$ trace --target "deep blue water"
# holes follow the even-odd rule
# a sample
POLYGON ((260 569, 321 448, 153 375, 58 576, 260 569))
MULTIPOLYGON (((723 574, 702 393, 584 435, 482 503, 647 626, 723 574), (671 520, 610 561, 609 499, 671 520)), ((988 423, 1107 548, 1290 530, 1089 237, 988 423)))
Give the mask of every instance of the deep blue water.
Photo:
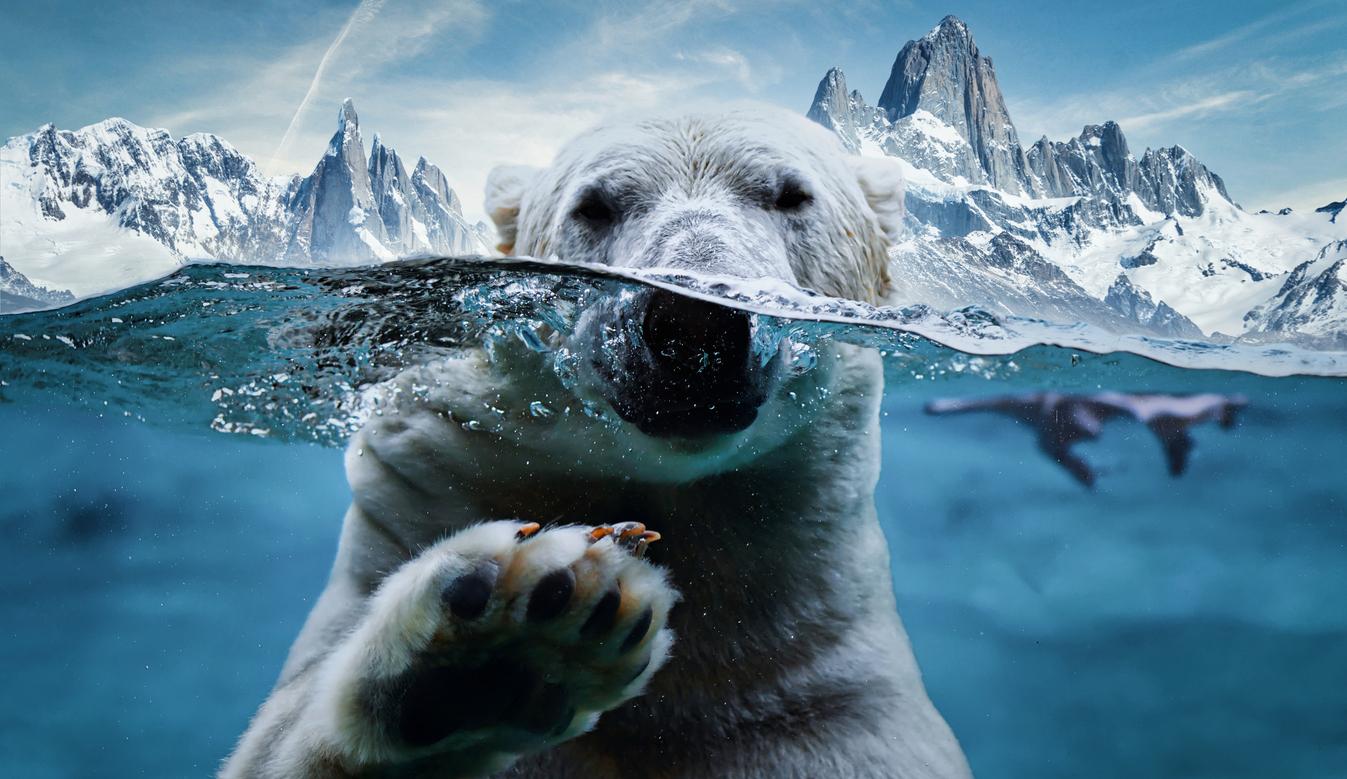
MULTIPOLYGON (((1131 355, 1095 356, 1048 346, 976 362, 960 352, 898 338, 892 342, 884 414, 884 470, 876 499, 890 544, 899 605, 933 697, 959 736, 979 777, 1347 777, 1347 490, 1347 380, 1175 368, 1131 355), (1085 490, 1035 449, 1032 431, 1001 416, 927 417, 921 407, 932 398, 1040 390, 1240 393, 1250 402, 1237 428, 1194 427, 1197 448, 1185 477, 1168 477, 1152 434, 1134 421, 1111 421, 1100 440, 1079 448, 1101 473, 1096 490, 1085 490)), ((236 387, 274 370, 273 360, 293 356, 272 339, 264 352, 237 352, 251 332, 181 315, 187 297, 171 288, 66 315, 0 319, 0 336, 70 333, 79 349, 36 338, 0 355, 0 529, 0 663, 6 674, 0 712, 0 774, 27 777, 205 776, 211 774, 270 687, 286 650, 325 579, 348 498, 338 448, 305 442, 332 439, 330 425, 315 433, 283 425, 266 437, 213 432, 212 419, 255 422, 278 414, 210 400, 214 376, 236 387), (144 333, 177 333, 174 343, 99 336, 117 313, 144 333)), ((257 302, 265 290, 235 291, 236 322, 277 323, 287 313, 257 302)), ((284 381, 266 397, 291 403, 284 381)))

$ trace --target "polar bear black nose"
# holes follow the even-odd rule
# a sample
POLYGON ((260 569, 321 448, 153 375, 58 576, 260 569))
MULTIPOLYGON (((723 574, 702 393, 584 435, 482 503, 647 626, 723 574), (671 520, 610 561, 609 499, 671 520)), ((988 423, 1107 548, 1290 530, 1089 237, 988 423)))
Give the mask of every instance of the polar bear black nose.
POLYGON ((657 290, 647 304, 642 322, 642 336, 658 369, 685 375, 690 381, 742 379, 750 353, 751 325, 748 315, 741 311, 657 290))
POLYGON ((656 436, 700 436, 736 432, 752 425, 765 398, 769 372, 752 357, 752 321, 745 312, 655 289, 625 310, 638 329, 642 344, 627 353, 624 368, 612 375, 609 400, 618 413, 645 433, 656 436))

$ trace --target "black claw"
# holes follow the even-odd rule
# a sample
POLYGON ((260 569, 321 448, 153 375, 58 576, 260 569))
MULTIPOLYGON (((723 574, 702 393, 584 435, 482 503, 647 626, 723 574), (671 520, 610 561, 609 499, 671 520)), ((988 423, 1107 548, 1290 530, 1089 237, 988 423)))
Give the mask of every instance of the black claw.
POLYGON ((461 619, 469 620, 477 618, 485 611, 498 576, 499 567, 494 561, 483 561, 472 570, 456 579, 447 586, 442 594, 443 601, 453 615, 461 619))
POLYGON ((595 606, 590 616, 579 630, 582 637, 593 638, 604 634, 611 630, 615 622, 621 601, 620 591, 615 587, 602 596, 595 606))
POLYGON ((539 581, 531 594, 527 609, 527 618, 531 621, 543 621, 552 619, 560 615, 565 609, 573 594, 575 586, 574 574, 568 569, 563 568, 548 574, 539 581))
POLYGON ((620 652, 626 652, 638 645, 646 635, 650 628, 653 620, 653 613, 651 608, 647 607, 638 618, 634 624, 630 632, 620 647, 620 652))

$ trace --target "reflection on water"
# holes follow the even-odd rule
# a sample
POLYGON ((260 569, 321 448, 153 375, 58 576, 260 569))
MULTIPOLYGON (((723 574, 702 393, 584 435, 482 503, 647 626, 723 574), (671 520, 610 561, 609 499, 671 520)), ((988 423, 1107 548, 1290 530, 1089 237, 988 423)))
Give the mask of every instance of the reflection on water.
MULTIPOLYGON (((978 312, 877 311, 781 291, 704 286, 704 292, 735 295, 768 337, 796 343, 798 366, 808 369, 808 343, 824 337, 870 344, 887 354, 883 472, 877 493, 902 612, 935 701, 960 737, 978 776, 1327 776, 1347 774, 1347 666, 1334 650, 1347 636, 1341 593, 1347 591, 1347 486, 1340 474, 1347 443, 1347 386, 1340 356, 1112 339, 1086 329, 994 320, 978 312), (1045 390, 1081 397, 1112 391, 1240 396, 1248 401, 1237 426, 1194 425, 1184 479, 1169 476, 1152 429, 1125 413, 1071 448, 1096 474, 1091 492, 1039 451, 1038 429, 989 414, 930 416, 924 411, 935 399, 1025 395, 1045 390), (1092 354, 1123 345, 1189 369, 1126 353, 1092 354), (1213 368, 1331 375, 1271 377, 1213 368)), ((433 262, 333 274, 202 265, 161 282, 59 311, 0 318, 0 479, 0 591, 0 658, 14 673, 0 708, 0 760, 21 776, 126 775, 183 776, 209 774, 262 699, 329 566, 346 493, 337 446, 379 402, 369 386, 402 367, 483 337, 532 340, 539 330, 567 328, 589 296, 618 294, 634 282, 601 274, 433 262), (326 444, 276 446, 257 439, 326 444)))

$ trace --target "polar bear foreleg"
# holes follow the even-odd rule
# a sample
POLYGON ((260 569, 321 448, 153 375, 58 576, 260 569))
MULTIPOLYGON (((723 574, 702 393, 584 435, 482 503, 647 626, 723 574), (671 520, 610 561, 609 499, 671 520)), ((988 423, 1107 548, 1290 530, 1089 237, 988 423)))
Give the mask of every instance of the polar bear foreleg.
POLYGON ((677 596, 661 570, 640 559, 645 544, 658 537, 636 524, 597 528, 570 526, 541 530, 533 523, 498 521, 472 526, 429 548, 388 576, 369 598, 363 618, 320 662, 273 692, 223 771, 227 777, 361 776, 414 765, 450 776, 475 776, 503 768, 519 756, 551 746, 589 730, 603 712, 638 694, 666 659, 673 638, 665 619, 677 596))

